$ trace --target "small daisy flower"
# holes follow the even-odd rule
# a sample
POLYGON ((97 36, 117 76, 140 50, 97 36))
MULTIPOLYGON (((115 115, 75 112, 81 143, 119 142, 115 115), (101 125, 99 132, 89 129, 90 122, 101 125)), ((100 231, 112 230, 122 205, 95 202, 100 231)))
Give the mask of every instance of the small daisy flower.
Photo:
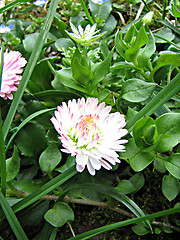
POLYGON ((18 74, 21 74, 23 70, 22 67, 24 67, 27 62, 22 56, 20 52, 16 51, 7 51, 4 53, 3 60, 3 67, 1 84, 0 91, 0 97, 4 98, 6 100, 7 98, 12 99, 13 99, 13 96, 11 92, 18 90, 16 89, 18 88, 14 85, 19 85, 19 80, 21 80, 22 76, 18 74))
POLYGON ((1 34, 4 33, 10 32, 13 27, 13 25, 8 25, 6 26, 2 24, 1 26, 0 24, 0 32, 1 34))
POLYGON ((91 0, 93 3, 98 4, 102 4, 108 0, 91 0))
POLYGON ((46 2, 48 0, 38 0, 32 3, 35 5, 38 6, 43 6, 46 2))
POLYGON ((107 170, 113 169, 111 165, 115 165, 116 163, 120 163, 119 156, 117 152, 125 152, 125 147, 123 144, 127 143, 128 141, 121 138, 127 134, 128 132, 124 127, 126 124, 124 116, 118 112, 110 113, 111 109, 111 105, 106 107, 104 102, 98 105, 98 98, 88 98, 85 102, 85 98, 81 98, 76 101, 75 99, 69 100, 67 105, 64 101, 62 105, 57 107, 57 111, 55 111, 55 115, 50 119, 59 135, 60 135, 59 140, 60 139, 64 148, 60 151, 62 151, 76 157, 76 168, 78 172, 82 172, 86 166, 88 170, 91 175, 95 175, 95 170, 100 170, 102 165, 107 170))
POLYGON ((96 27, 96 24, 94 24, 91 28, 90 24, 87 25, 85 29, 83 29, 81 25, 78 25, 78 29, 71 23, 70 23, 73 33, 69 33, 67 30, 66 32, 73 40, 85 46, 87 45, 87 46, 98 39, 103 36, 106 32, 105 32, 101 34, 96 34, 101 31, 99 30, 95 31, 96 27))

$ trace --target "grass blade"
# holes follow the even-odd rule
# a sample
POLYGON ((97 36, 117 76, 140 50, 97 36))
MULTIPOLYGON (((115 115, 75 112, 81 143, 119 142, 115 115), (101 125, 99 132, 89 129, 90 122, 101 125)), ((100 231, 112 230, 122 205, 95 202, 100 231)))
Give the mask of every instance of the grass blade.
MULTIPOLYGON (((84 184, 71 186, 73 187, 67 190, 70 190, 76 188, 80 189, 84 188, 87 189, 91 189, 102 194, 104 194, 107 196, 109 196, 124 204, 128 209, 134 213, 137 217, 141 217, 145 216, 144 212, 138 207, 138 205, 129 198, 124 194, 123 194, 117 190, 112 187, 100 184, 86 184, 86 183, 84 184)), ((148 230, 152 232, 152 228, 149 221, 145 221, 147 222, 144 222, 145 226, 148 230)))
POLYGON ((173 214, 178 213, 180 212, 180 208, 174 208, 170 209, 158 212, 153 214, 147 215, 143 217, 137 218, 132 219, 119 222, 105 226, 98 228, 89 231, 78 235, 74 237, 67 239, 70 240, 84 240, 99 234, 102 233, 115 229, 125 226, 142 222, 142 221, 151 220, 155 218, 169 215, 173 214))
POLYGON ((1 110, 1 107, 0 109, 0 161, 1 177, 1 190, 4 196, 5 196, 6 190, 6 169, 5 154, 5 146, 3 137, 2 128, 1 110))
POLYGON ((21 99, 29 79, 33 71, 40 54, 47 35, 52 23, 56 10, 58 4, 58 0, 51 0, 50 6, 43 25, 41 29, 37 40, 30 58, 26 67, 19 86, 14 98, 12 102, 5 121, 3 127, 3 134, 5 140, 14 117, 16 111, 21 99))
POLYGON ((29 195, 17 203, 12 207, 15 212, 19 211, 23 209, 41 198, 43 196, 47 194, 65 182, 72 177, 77 173, 75 166, 73 166, 66 171, 59 175, 42 186, 41 187, 41 188, 29 195))
POLYGON ((11 2, 0 9, 0 14, 5 12, 9 10, 19 4, 29 2, 29 0, 16 0, 12 2, 11 2))
POLYGON ((9 205, 7 201, 3 195, 1 191, 0 192, 0 203, 6 217, 12 229, 18 240, 28 240, 28 239, 19 222, 13 211, 9 205))

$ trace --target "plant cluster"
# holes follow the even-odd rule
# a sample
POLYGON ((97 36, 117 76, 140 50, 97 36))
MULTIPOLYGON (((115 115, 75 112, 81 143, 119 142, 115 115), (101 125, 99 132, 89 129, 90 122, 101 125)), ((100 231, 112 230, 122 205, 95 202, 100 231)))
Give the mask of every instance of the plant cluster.
MULTIPOLYGON (((178 201, 180 172, 180 94, 180 32, 178 19, 180 18, 179 1, 149 1, 131 0, 127 1, 97 0, 38 1, 16 0, 9 1, 0 8, 0 38, 1 44, 0 64, 0 175, 1 179, 0 204, 0 236, 6 238, 3 232, 10 227, 18 240, 33 239, 61 239, 59 233, 64 225, 68 225, 72 234, 68 239, 88 239, 98 234, 130 225, 136 235, 171 233, 180 231, 180 222, 178 215, 180 208, 178 201), (110 209, 131 218, 78 234, 73 230, 76 210, 75 204, 91 205, 110 209), (135 199, 141 191, 146 192, 147 170, 155 173, 161 183, 161 194, 169 207, 165 209, 159 206, 158 211, 147 212, 135 199), (165 215, 166 222, 156 223, 155 218, 164 219, 165 215), (33 10, 43 14, 37 17, 33 15, 33 10), (167 216, 174 214, 171 223, 167 216), (24 19, 24 14, 28 14, 30 19, 24 19)), ((153 201, 154 196, 151 191, 148 201, 153 201)))

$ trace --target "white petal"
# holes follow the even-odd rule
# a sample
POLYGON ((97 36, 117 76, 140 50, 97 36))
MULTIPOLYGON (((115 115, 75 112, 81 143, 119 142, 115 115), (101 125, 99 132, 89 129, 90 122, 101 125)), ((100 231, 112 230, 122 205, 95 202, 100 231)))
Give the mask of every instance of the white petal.
POLYGON ((99 160, 95 158, 91 157, 89 157, 89 161, 90 161, 93 168, 97 170, 100 170, 101 166, 101 164, 99 160))
POLYGON ((88 156, 83 154, 77 154, 76 159, 76 163, 79 165, 86 165, 88 161, 88 156))
POLYGON ((78 172, 82 172, 84 170, 85 166, 84 165, 80 165, 76 164, 76 169, 78 172))
POLYGON ((95 170, 91 164, 90 160, 89 162, 88 160, 87 167, 87 168, 90 174, 93 176, 95 175, 95 170))

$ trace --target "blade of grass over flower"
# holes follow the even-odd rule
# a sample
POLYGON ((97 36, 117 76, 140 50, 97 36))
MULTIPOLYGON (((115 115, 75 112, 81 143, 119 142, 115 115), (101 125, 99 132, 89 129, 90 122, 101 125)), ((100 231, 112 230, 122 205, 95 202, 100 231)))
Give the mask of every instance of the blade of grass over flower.
POLYGON ((13 100, 5 121, 3 127, 3 134, 5 140, 6 138, 13 119, 16 111, 21 99, 29 79, 32 73, 38 59, 44 43, 47 35, 52 23, 56 10, 58 4, 58 0, 51 0, 50 6, 47 14, 45 20, 41 29, 37 40, 30 58, 26 67, 19 86, 17 91, 13 100))
POLYGON ((2 128, 1 110, 1 107, 0 109, 0 160, 1 176, 1 190, 4 195, 5 195, 6 191, 6 169, 5 154, 5 146, 3 137, 2 128))
POLYGON ((1 87, 2 77, 3 68, 3 64, 2 65, 1 63, 3 63, 3 58, 4 53, 5 49, 4 44, 1 48, 0 56, 1 54, 0 59, 0 91, 1 91, 1 87))
POLYGON ((127 226, 132 224, 136 224, 146 220, 152 220, 152 219, 164 216, 167 216, 172 214, 179 213, 180 212, 180 208, 173 208, 171 209, 170 209, 158 212, 153 214, 147 215, 143 217, 137 218, 132 219, 119 222, 105 226, 98 228, 89 231, 78 235, 74 237, 67 239, 70 240, 82 240, 89 239, 89 238, 108 231, 122 227, 127 226))
POLYGON ((47 194, 62 184, 75 175, 77 172, 75 168, 75 166, 73 166, 66 171, 54 178, 42 186, 36 191, 35 191, 31 194, 26 197, 14 205, 13 204, 13 208, 14 212, 20 211, 21 210, 33 203, 39 199, 43 196, 47 194))
POLYGON ((83 0, 79 0, 83 9, 84 10, 89 21, 93 26, 94 22, 89 13, 85 4, 83 0))
POLYGON ((7 201, 1 192, 0 190, 0 203, 6 217, 12 229, 18 240, 28 240, 28 239, 18 220, 14 213, 12 209, 9 205, 7 201))
POLYGON ((180 91, 180 73, 176 75, 167 86, 158 93, 148 104, 137 113, 131 121, 127 122, 127 124, 126 128, 130 131, 131 131, 132 126, 141 118, 146 115, 146 116, 150 116, 152 114, 157 110, 172 97, 180 91))
POLYGON ((11 2, 0 9, 0 14, 5 12, 9 10, 19 4, 29 2, 29 0, 16 0, 12 2, 11 2))
POLYGON ((16 130, 12 136, 11 137, 6 146, 6 152, 8 149, 10 144, 17 134, 22 128, 22 127, 28 123, 30 121, 40 115, 47 112, 55 110, 57 108, 52 108, 50 109, 44 109, 36 112, 27 117, 16 129, 16 130))
MULTIPOLYGON (((76 185, 72 186, 72 189, 76 189, 75 188, 79 189, 83 188, 87 189, 91 189, 96 192, 98 192, 107 196, 109 196, 124 204, 124 205, 138 217, 142 217, 145 216, 144 212, 139 208, 135 202, 134 202, 124 194, 123 194, 117 190, 112 187, 100 184, 88 184, 84 183, 86 184, 76 185)), ((144 223, 147 229, 152 232, 152 228, 150 222, 148 221, 144 222, 144 223)), ((68 190, 70 189, 71 191, 71 186, 68 190)))

